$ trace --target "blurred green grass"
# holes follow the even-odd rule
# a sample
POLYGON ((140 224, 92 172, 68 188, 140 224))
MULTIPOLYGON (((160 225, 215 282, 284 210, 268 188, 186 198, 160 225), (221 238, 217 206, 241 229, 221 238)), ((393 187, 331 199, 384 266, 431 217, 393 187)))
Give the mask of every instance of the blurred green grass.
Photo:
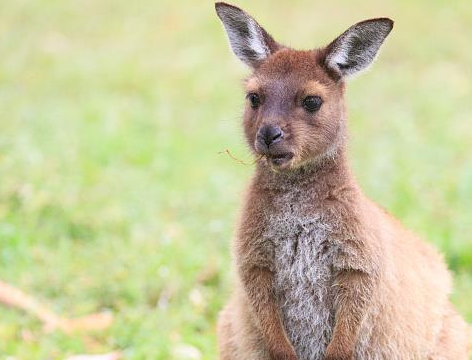
MULTIPOLYGON (((0 306, 0 357, 15 359, 61 359, 70 354, 124 349, 125 359, 212 359, 216 356, 215 319, 231 288, 229 265, 229 243, 243 188, 251 170, 217 153, 227 148, 239 157, 248 158, 239 122, 243 97, 239 81, 247 72, 230 53, 211 1, 89 0, 20 0, 1 3, 0 23, 0 278, 24 289, 51 305, 56 311, 71 317, 109 308, 115 315, 115 323, 108 331, 68 336, 58 333, 44 334, 40 323, 22 313, 0 306)), ((356 21, 381 15, 395 18, 396 25, 372 71, 351 82, 348 92, 350 114, 352 163, 366 192, 418 233, 440 247, 454 272, 456 283, 453 299, 460 311, 472 322, 472 141, 472 48, 469 43, 472 8, 469 1, 356 1, 319 2, 305 1, 237 1, 255 16, 280 42, 300 48, 320 47, 356 21)))

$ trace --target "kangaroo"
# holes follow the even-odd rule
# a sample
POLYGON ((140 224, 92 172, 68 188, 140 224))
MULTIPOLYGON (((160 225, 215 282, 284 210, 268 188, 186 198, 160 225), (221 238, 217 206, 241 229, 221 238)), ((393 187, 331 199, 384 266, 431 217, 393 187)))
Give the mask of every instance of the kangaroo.
POLYGON ((308 51, 295 50, 278 43, 249 15, 237 7, 224 3, 216 3, 216 11, 223 24, 234 54, 253 70, 245 84, 247 99, 244 116, 244 133, 252 153, 260 157, 248 189, 234 243, 233 256, 237 275, 233 297, 221 313, 218 324, 220 354, 221 360, 447 360, 466 360, 469 346, 469 328, 450 303, 451 277, 442 257, 437 251, 406 229, 394 218, 364 195, 349 167, 347 157, 347 124, 344 97, 346 80, 369 66, 393 26, 393 21, 387 18, 370 19, 355 24, 325 47, 308 51))

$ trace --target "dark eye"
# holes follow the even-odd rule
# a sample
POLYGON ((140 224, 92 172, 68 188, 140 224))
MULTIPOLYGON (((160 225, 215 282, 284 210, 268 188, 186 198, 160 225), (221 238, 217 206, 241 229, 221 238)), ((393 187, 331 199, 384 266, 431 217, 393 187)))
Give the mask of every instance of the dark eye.
POLYGON ((307 96, 303 101, 303 107, 309 112, 315 112, 320 109, 321 106, 323 102, 320 96, 307 96))
POLYGON ((247 96, 247 98, 249 101, 253 109, 257 108, 260 104, 260 98, 257 94, 253 93, 249 93, 247 96))

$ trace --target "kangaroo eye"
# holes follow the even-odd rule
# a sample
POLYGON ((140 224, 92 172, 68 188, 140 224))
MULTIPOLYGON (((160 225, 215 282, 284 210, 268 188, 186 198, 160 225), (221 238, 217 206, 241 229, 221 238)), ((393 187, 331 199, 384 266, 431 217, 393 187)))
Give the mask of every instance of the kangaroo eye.
POLYGON ((320 96, 307 96, 303 101, 303 107, 309 112, 313 113, 320 109, 321 105, 322 105, 323 101, 320 96))
POLYGON ((257 94, 253 93, 249 93, 247 96, 247 98, 249 101, 253 109, 257 108, 260 104, 260 98, 257 94))

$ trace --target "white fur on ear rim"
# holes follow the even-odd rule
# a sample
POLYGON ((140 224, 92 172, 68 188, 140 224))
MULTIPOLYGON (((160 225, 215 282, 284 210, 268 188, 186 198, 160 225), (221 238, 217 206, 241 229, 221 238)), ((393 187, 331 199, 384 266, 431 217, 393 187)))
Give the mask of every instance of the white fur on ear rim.
POLYGON ((236 56, 247 65, 253 68, 257 66, 277 49, 277 44, 267 32, 249 15, 242 10, 234 6, 221 2, 215 4, 216 11, 224 26, 232 49, 236 56))
POLYGON ((387 18, 380 18, 363 21, 352 26, 331 43, 327 48, 327 53, 325 61, 326 66, 341 77, 348 78, 365 69, 370 65, 375 58, 381 45, 392 29, 394 24, 392 20, 387 18))

